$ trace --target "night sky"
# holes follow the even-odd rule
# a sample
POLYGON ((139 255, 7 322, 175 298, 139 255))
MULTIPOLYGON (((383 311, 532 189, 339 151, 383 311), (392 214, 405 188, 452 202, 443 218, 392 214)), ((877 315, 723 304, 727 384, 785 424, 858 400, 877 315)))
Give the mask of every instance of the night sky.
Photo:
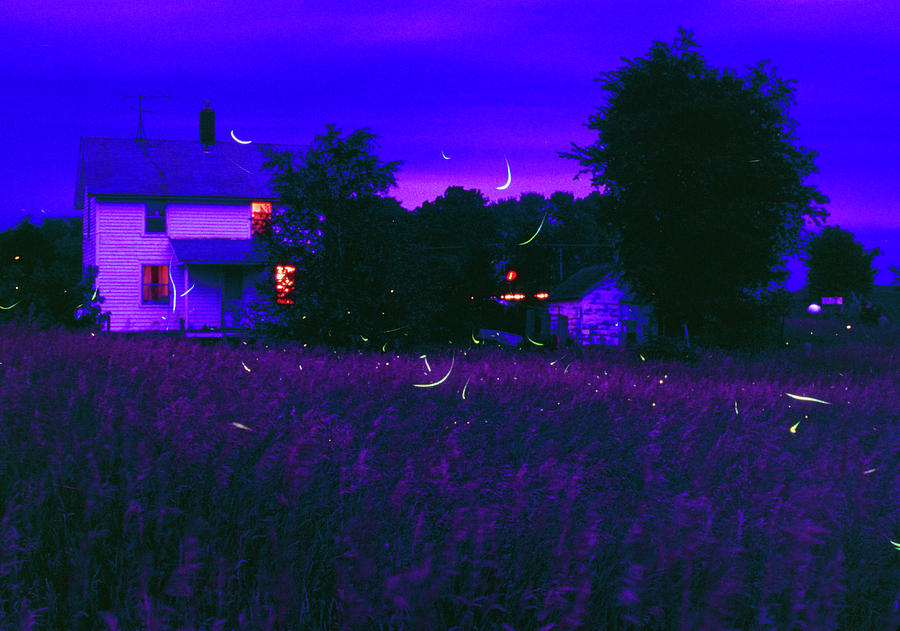
MULTIPOLYGON (((411 210, 453 185, 479 189, 491 200, 564 190, 582 198, 592 191, 587 175, 573 182, 579 163, 556 156, 573 142, 590 145, 597 135, 583 126, 606 96, 594 78, 648 52, 654 40, 672 44, 679 26, 692 29, 707 62, 718 68, 734 68, 744 75, 746 66, 770 58, 779 78, 796 80, 796 102, 789 115, 797 121, 799 144, 817 151, 818 173, 808 179, 830 198, 828 223, 851 231, 868 248, 881 247, 876 284, 892 281, 886 266, 900 264, 900 136, 900 11, 891 0, 739 0, 674 2, 537 0, 500 0, 457 2, 249 2, 184 0, 178 3, 7 0, 0 5, 0 86, 2 197, 0 231, 27 217, 72 215, 79 136, 135 137, 138 127, 137 94, 169 96, 144 100, 144 129, 149 138, 199 140, 198 113, 207 101, 216 112, 216 140, 231 143, 230 135, 258 142, 308 144, 331 123, 346 132, 367 126, 382 138, 381 159, 404 161, 393 195, 411 210), (505 158, 510 162, 511 186, 499 191, 507 176, 505 158)), ((793 262, 789 290, 803 285, 802 265, 793 262)))

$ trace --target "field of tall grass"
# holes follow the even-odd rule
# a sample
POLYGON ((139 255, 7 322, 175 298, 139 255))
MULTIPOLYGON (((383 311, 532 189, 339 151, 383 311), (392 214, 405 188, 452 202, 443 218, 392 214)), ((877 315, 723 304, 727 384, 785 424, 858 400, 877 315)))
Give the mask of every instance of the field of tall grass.
POLYGON ((900 618, 900 501, 900 346, 885 331, 834 328, 799 320, 784 348, 751 356, 708 352, 693 366, 597 350, 577 359, 569 354, 475 348, 399 354, 337 352, 294 345, 203 345, 187 339, 126 338, 5 326, 0 335, 0 629, 154 630, 393 629, 535 631, 574 629, 832 629, 894 631, 900 618))

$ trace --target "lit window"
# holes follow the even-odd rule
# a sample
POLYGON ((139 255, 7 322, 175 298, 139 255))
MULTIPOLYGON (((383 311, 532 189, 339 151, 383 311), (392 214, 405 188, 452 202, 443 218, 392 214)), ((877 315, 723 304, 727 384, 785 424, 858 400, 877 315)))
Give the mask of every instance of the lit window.
POLYGON ((142 303, 149 303, 168 304, 169 300, 169 278, 167 265, 159 266, 143 266, 142 303))
POLYGON ((161 201, 150 201, 146 203, 145 226, 145 233, 166 233, 165 203, 161 201))
POLYGON ((288 265, 278 265, 275 269, 276 293, 276 302, 279 304, 294 304, 294 299, 287 297, 294 289, 295 278, 294 280, 295 267, 288 265))
POLYGON ((271 213, 272 207, 270 202, 251 202, 252 222, 252 234, 257 235, 262 235, 267 233, 270 228, 271 213))

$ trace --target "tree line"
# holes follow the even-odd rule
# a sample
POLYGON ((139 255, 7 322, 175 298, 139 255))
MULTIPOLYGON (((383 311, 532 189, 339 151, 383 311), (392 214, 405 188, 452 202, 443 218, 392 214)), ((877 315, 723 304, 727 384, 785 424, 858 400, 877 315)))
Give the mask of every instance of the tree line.
MULTIPOLYGON (((724 345, 740 344, 770 328, 787 310, 787 256, 807 254, 809 298, 853 292, 864 297, 872 290, 876 250, 865 250, 848 232, 829 225, 817 236, 806 227, 825 223, 827 197, 805 179, 816 171, 814 151, 796 144, 796 123, 788 114, 794 99, 793 81, 780 79, 766 61, 747 68, 746 74, 713 68, 704 60, 690 31, 681 28, 672 45, 654 41, 649 53, 599 77, 608 98, 585 125, 598 134, 595 143, 558 154, 581 165, 577 176, 589 175, 597 191, 582 200, 558 191, 548 198, 534 193, 489 204, 481 191, 454 186, 410 213, 389 195, 401 162, 383 162, 377 155, 379 138, 366 128, 345 135, 332 125, 298 154, 263 149, 275 203, 268 232, 259 240, 253 259, 270 267, 289 265, 293 270, 290 300, 275 301, 280 290, 273 279, 262 283, 263 299, 252 306, 251 319, 266 334, 343 346, 380 345, 401 339, 409 343, 464 340, 487 322, 503 322, 504 311, 493 298, 506 289, 531 297, 536 291, 548 291, 582 267, 603 263, 616 272, 635 297, 654 306, 664 335, 691 329, 693 337, 724 345), (519 273, 516 281, 505 280, 510 269, 519 273)), ((1 236, 0 297, 17 308, 0 310, 0 319, 27 315, 67 323, 79 303, 88 320, 97 315, 97 295, 88 297, 80 266, 80 218, 38 228, 26 222, 1 236), (18 247, 29 254, 12 257, 18 247)))

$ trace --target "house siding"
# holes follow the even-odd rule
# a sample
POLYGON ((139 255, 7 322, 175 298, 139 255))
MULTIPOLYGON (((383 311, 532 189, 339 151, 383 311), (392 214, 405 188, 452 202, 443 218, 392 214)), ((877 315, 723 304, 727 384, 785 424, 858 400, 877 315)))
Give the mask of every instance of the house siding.
POLYGON ((251 239, 251 208, 249 203, 231 204, 191 204, 174 202, 166 204, 166 216, 168 237, 177 239, 200 238, 210 239, 214 238, 243 239, 251 239))
MULTIPOLYGON (((145 204, 141 202, 99 201, 91 197, 88 212, 93 213, 91 224, 93 239, 86 234, 84 265, 96 265, 99 270, 96 284, 105 300, 102 306, 103 312, 110 315, 109 329, 113 331, 164 330, 181 329, 183 319, 191 329, 222 326, 222 298, 223 276, 222 266, 188 264, 188 287, 195 287, 184 297, 184 264, 177 260, 170 242, 172 238, 230 238, 249 239, 251 230, 250 207, 249 203, 231 204, 170 203, 166 207, 166 233, 145 234, 145 204), (142 269, 143 265, 168 265, 170 276, 170 297, 168 305, 144 304, 141 299, 142 285, 142 269)), ((250 274, 244 273, 243 284, 244 305, 253 289, 250 274)))
POLYGON ((593 288, 577 301, 554 302, 550 304, 551 330, 556 331, 559 314, 568 317, 567 335, 578 343, 586 345, 624 345, 626 341, 626 321, 634 321, 637 344, 643 342, 647 336, 655 331, 651 308, 647 306, 630 304, 628 294, 616 285, 615 281, 608 281, 593 288))
POLYGON ((82 250, 83 254, 82 258, 84 267, 92 266, 96 265, 96 241, 97 237, 96 222, 96 198, 86 198, 83 207, 82 223, 83 227, 83 239, 82 250))

